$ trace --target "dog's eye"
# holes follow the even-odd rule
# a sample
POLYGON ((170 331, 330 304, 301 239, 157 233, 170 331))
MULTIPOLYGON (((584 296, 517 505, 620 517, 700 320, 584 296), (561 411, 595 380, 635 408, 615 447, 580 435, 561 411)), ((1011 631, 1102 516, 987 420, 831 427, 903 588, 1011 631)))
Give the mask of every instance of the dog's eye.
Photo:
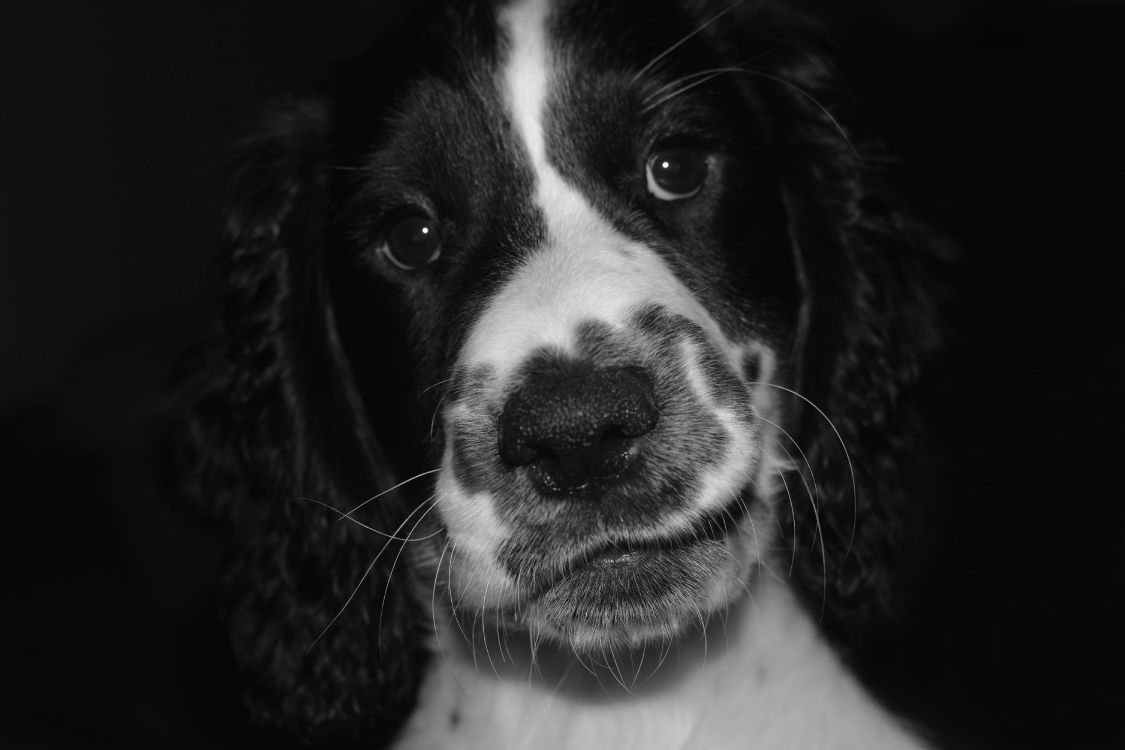
POLYGON ((706 156, 695 150, 687 148, 666 148, 654 152, 647 163, 646 172, 646 181, 649 192, 658 199, 666 201, 682 200, 693 196, 701 190, 708 173, 708 162, 706 156))
POLYGON ((404 269, 417 269, 434 261, 441 255, 441 237, 437 222, 429 216, 421 215, 413 215, 399 219, 390 227, 382 248, 385 254, 392 263, 404 269))

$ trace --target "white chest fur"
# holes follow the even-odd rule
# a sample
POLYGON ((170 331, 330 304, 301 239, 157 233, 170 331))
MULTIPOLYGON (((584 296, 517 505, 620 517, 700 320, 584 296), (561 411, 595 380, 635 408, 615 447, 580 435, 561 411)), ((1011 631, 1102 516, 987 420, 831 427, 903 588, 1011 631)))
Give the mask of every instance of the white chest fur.
MULTIPOLYGON (((726 620, 709 627, 708 641, 674 647, 655 676, 630 685, 634 668, 618 664, 625 685, 603 679, 591 690, 573 689, 572 682, 591 682, 592 676, 579 665, 561 679, 535 671, 516 657, 494 653, 482 662, 457 643, 463 637, 455 628, 443 638, 442 655, 436 656, 421 693, 419 706, 396 746, 399 750, 446 748, 533 748, 553 750, 700 748, 753 748, 760 750, 920 748, 924 746, 867 695, 820 636, 813 622, 780 583, 762 580, 752 599, 746 598, 726 620)), ((647 656, 656 662, 661 656, 653 652, 647 656)))

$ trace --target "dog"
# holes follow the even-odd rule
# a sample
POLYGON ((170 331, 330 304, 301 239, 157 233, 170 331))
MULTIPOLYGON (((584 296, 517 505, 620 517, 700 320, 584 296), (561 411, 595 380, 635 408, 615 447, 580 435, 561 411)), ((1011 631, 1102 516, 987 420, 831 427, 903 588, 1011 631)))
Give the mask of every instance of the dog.
POLYGON ((353 742, 370 747, 702 748, 918 748, 926 741, 872 698, 848 666, 847 645, 898 607, 920 435, 913 407, 923 364, 940 340, 927 279, 933 242, 892 200, 875 166, 879 150, 849 124, 833 71, 792 14, 760 1, 471 0, 424 4, 397 35, 310 94, 281 103, 242 151, 226 230, 224 330, 191 382, 192 418, 181 451, 184 493, 227 526, 231 559, 223 581, 224 613, 251 718, 267 731, 313 744, 353 742))

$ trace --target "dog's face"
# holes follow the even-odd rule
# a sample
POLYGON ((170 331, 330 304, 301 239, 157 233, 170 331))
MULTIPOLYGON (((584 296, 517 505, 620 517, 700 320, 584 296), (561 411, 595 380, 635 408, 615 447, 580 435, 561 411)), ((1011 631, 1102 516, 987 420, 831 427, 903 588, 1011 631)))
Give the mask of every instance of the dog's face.
MULTIPOLYGON (((801 300, 778 186, 751 99, 707 44, 707 15, 694 16, 670 5, 519 0, 495 7, 485 3, 433 21, 433 33, 399 62, 397 83, 359 168, 348 174, 351 242, 401 333, 411 372, 403 373, 424 414, 420 431, 438 468, 433 495, 399 533, 440 525, 441 533, 411 549, 460 616, 540 633, 582 650, 668 638, 740 597, 777 533, 770 496, 777 479, 778 408, 767 382, 784 382, 801 300)), ((353 323, 349 347, 363 347, 362 329, 353 323)))
POLYGON ((940 342, 931 297, 932 239, 898 209, 850 128, 831 69, 800 21, 766 0, 432 0, 399 33, 308 96, 284 103, 248 143, 236 170, 226 227, 224 331, 188 384, 192 415, 179 454, 185 496, 228 523, 234 555, 224 583, 234 649, 255 721, 308 739, 392 735, 414 704, 424 658, 433 650, 418 623, 440 628, 450 608, 467 635, 527 633, 582 652, 669 640, 747 594, 772 558, 799 598, 818 601, 828 635, 846 637, 883 618, 896 604, 918 428, 911 411, 924 361, 940 342))

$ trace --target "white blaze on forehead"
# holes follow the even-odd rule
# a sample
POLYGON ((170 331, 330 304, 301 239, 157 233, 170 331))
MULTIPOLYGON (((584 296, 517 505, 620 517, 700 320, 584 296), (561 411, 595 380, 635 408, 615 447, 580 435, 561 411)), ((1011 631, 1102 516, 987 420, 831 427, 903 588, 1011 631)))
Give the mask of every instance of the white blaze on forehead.
POLYGON ((541 248, 526 248, 527 257, 495 295, 472 330, 462 352, 462 364, 493 366, 502 383, 530 352, 545 347, 567 352, 572 349, 578 324, 594 320, 618 327, 643 303, 658 303, 693 320, 704 328, 716 342, 726 341, 714 320, 653 249, 636 242, 616 230, 548 160, 544 120, 552 79, 551 52, 547 32, 549 0, 519 0, 501 11, 500 23, 511 44, 503 81, 513 123, 535 175, 535 201, 546 222, 546 237, 541 248))
POLYGON ((546 164, 546 152, 541 117, 549 82, 546 28, 549 6, 549 0, 517 0, 502 11, 499 24, 507 34, 511 46, 505 72, 505 82, 513 119, 524 140, 524 144, 537 170, 546 164))

